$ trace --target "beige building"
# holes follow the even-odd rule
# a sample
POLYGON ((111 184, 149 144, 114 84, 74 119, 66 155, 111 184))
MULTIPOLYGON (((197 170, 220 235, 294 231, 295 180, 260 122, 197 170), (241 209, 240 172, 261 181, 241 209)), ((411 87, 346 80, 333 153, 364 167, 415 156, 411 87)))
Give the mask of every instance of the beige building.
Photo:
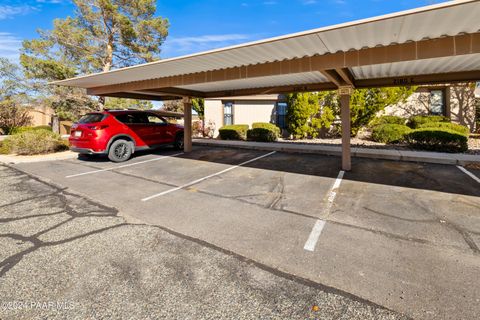
MULTIPOLYGON (((475 131, 475 94, 473 88, 463 85, 440 85, 438 86, 422 86, 403 103, 386 107, 382 114, 402 116, 406 118, 415 115, 439 114, 449 117, 452 121, 469 127, 471 131, 475 131)), ((262 95, 258 96, 249 96, 209 99, 205 99, 205 124, 215 128, 215 136, 218 136, 218 129, 227 124, 247 124, 251 126, 253 122, 268 122, 277 124, 281 128, 286 129, 285 116, 288 107, 282 95, 262 95)))
POLYGON ((225 125, 232 124, 247 124, 250 126, 255 122, 269 122, 278 124, 281 128, 285 128, 285 114, 287 106, 280 95, 260 95, 256 96, 244 96, 225 98, 205 99, 205 124, 215 129, 215 136, 218 136, 218 129, 225 125))
MULTIPOLYGON (((54 111, 52 108, 45 106, 37 106, 29 108, 29 114, 31 118, 31 126, 52 126, 52 122, 54 115, 54 111)), ((70 134, 70 130, 72 123, 71 121, 60 121, 58 125, 59 125, 59 133, 62 135, 70 134)))
POLYGON ((383 114, 391 115, 395 115, 407 118, 413 115, 426 115, 430 114, 439 115, 443 115, 451 119, 454 122, 469 127, 472 132, 475 131, 475 89, 468 86, 459 84, 459 85, 422 86, 403 103, 386 107, 383 114))
POLYGON ((29 114, 31 118, 31 125, 34 126, 44 126, 51 125, 52 117, 54 113, 53 109, 50 108, 45 106, 37 106, 35 107, 29 108, 29 114))

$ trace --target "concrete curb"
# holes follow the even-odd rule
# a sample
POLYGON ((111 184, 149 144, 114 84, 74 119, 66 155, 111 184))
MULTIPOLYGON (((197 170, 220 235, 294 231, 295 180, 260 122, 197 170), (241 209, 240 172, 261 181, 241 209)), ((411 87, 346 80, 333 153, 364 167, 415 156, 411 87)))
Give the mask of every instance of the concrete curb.
POLYGON ((39 155, 26 156, 12 155, 0 155, 0 163, 10 164, 38 162, 47 161, 64 160, 68 159, 77 158, 79 154, 69 151, 61 152, 51 154, 39 155))
MULTIPOLYGON (((456 154, 434 152, 412 151, 381 149, 375 149, 352 147, 352 157, 379 159, 414 162, 457 165, 480 164, 480 155, 456 154)), ((270 151, 276 151, 298 153, 303 153, 318 154, 336 156, 341 156, 341 146, 312 145, 285 143, 271 143, 255 142, 194 139, 193 141, 194 145, 208 146, 213 147, 229 147, 243 149, 248 149, 270 151)))

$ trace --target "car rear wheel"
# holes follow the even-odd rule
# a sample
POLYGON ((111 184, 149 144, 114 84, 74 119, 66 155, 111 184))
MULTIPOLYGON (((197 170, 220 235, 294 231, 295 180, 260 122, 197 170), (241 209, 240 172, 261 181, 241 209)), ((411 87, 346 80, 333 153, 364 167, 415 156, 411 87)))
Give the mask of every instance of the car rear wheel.
POLYGON ((127 160, 131 157, 132 153, 132 143, 129 141, 121 139, 114 141, 111 145, 109 149, 108 156, 109 159, 114 162, 122 162, 127 160))
POLYGON ((182 134, 178 134, 175 139, 174 144, 174 148, 177 150, 182 150, 184 147, 184 135, 182 134))

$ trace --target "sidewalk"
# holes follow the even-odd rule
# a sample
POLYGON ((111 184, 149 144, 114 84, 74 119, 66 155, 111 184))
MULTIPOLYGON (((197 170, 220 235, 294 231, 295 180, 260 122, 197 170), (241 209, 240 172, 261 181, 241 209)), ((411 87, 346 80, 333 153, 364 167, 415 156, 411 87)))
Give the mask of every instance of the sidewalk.
MULTIPOLYGON (((395 150, 383 149, 376 149, 352 147, 351 152, 353 157, 369 158, 404 161, 444 164, 459 165, 466 165, 474 163, 480 164, 480 155, 457 154, 434 152, 395 150)), ((194 145, 199 145, 217 147, 227 147, 271 151, 278 151, 300 153, 310 153, 326 155, 341 156, 341 146, 310 145, 287 143, 272 143, 254 142, 246 141, 194 139, 193 141, 194 145)))

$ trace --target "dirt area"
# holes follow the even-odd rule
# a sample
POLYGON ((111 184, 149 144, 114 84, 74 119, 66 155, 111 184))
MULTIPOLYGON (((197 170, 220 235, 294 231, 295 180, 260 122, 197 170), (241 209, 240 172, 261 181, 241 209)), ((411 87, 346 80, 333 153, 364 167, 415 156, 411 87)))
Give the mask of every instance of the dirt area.
MULTIPOLYGON (((385 144, 359 138, 351 138, 351 145, 354 147, 361 147, 375 149, 404 150, 416 150, 405 144, 385 144)), ((284 139, 280 138, 277 142, 290 143, 307 144, 330 145, 341 145, 341 138, 329 139, 297 139, 299 140, 284 139)), ((480 136, 475 138, 470 138, 468 142, 469 150, 464 153, 469 154, 480 155, 480 136)))

